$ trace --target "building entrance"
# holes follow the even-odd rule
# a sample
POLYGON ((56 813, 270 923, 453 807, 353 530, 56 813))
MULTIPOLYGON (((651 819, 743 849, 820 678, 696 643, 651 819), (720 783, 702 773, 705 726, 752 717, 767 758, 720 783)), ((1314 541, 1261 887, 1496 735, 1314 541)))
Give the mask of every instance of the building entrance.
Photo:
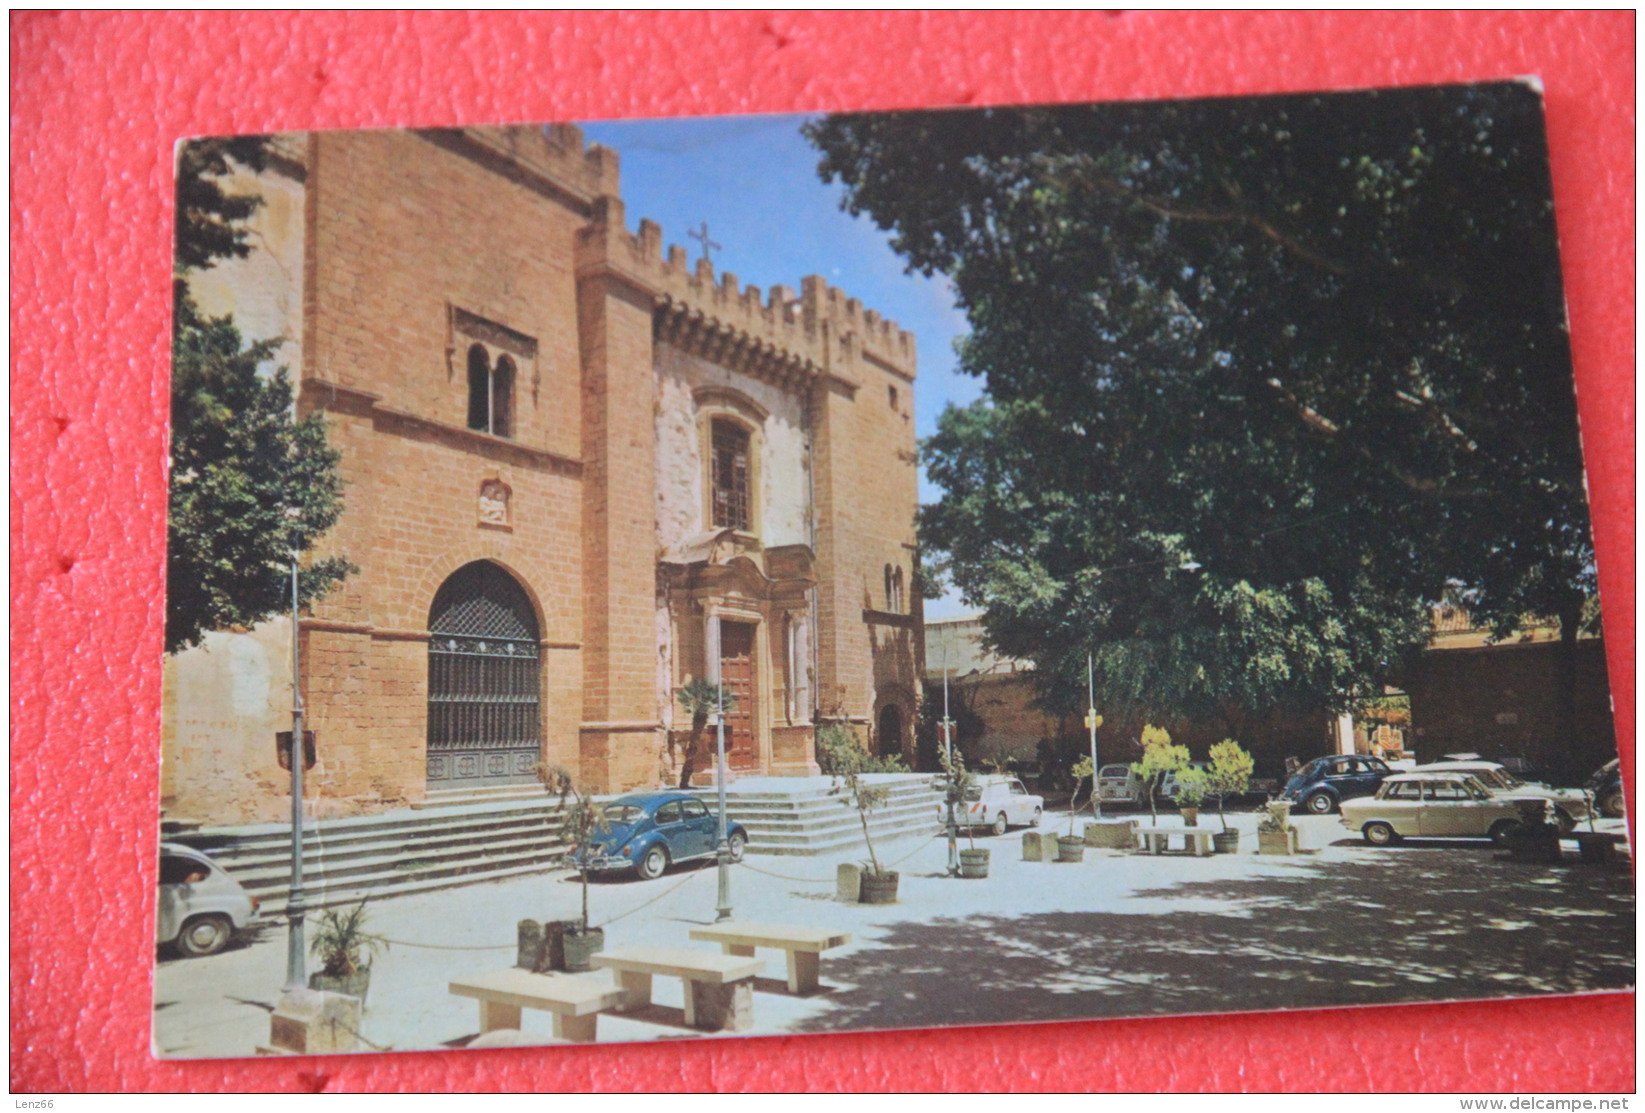
POLYGON ((540 754, 540 643, 534 612, 526 593, 506 571, 489 561, 476 561, 458 570, 440 587, 430 612, 427 786, 431 790, 533 783, 540 754))
POLYGON ((758 768, 758 754, 755 742, 756 702, 755 625, 722 620, 720 636, 721 651, 720 676, 728 694, 735 699, 735 705, 726 715, 727 740, 727 764, 730 769, 744 773, 758 768))

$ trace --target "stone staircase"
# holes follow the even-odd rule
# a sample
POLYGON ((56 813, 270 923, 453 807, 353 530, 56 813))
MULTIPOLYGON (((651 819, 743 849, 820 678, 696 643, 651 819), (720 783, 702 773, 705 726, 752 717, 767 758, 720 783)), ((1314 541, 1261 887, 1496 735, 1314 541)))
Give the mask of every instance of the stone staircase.
MULTIPOLYGON (((379 815, 326 820, 305 829, 304 880, 308 907, 320 908, 530 874, 557 868, 569 847, 557 839, 559 801, 538 791, 499 793, 491 797, 455 794, 413 808, 379 815)), ((861 848, 864 842, 858 813, 830 778, 743 777, 727 788, 727 814, 748 829, 750 854, 809 856, 861 848)), ((259 900, 265 917, 284 911, 290 880, 290 831, 283 823, 177 831, 167 824, 161 838, 205 851, 259 900)), ((890 799, 871 814, 870 828, 876 839, 938 832, 940 795, 924 775, 884 774, 864 778, 890 787, 890 799)), ((713 809, 715 790, 696 790, 713 809)))
MULTIPOLYGON (((557 840, 559 801, 537 790, 533 797, 475 802, 453 802, 377 815, 327 820, 304 829, 304 888, 309 907, 317 908, 518 876, 554 869, 569 847, 557 840)), ((264 916, 284 911, 290 883, 290 828, 281 823, 162 833, 163 840, 191 846, 210 855, 259 901, 264 916)))
MULTIPOLYGON (((749 834, 748 852, 754 854, 812 856, 864 847, 860 817, 843 790, 836 790, 831 777, 744 777, 727 787, 727 815, 743 825, 749 834)), ((942 797, 927 774, 869 774, 863 780, 890 787, 890 799, 870 814, 870 830, 876 839, 935 833, 940 830, 939 807, 942 797)), ((712 809, 716 800, 714 790, 699 792, 712 809)))

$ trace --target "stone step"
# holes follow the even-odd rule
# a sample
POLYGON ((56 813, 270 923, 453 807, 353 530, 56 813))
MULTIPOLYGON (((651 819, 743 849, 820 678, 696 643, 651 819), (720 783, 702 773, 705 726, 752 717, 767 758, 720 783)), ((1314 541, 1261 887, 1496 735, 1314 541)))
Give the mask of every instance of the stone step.
MULTIPOLYGON (((419 843, 410 848, 384 843, 341 856, 321 853, 304 857, 305 888, 312 878, 323 884, 344 883, 364 876, 403 877, 427 873, 436 874, 462 863, 526 856, 560 858, 568 849, 564 843, 532 833, 509 839, 489 841, 482 845, 464 842, 431 847, 419 843)), ((254 895, 274 889, 285 890, 290 878, 289 856, 239 861, 228 867, 235 878, 254 895)))
MULTIPOLYGON (((305 887, 305 905, 311 910, 355 904, 362 900, 374 901, 398 896, 553 872, 561 869, 557 861, 531 860, 506 864, 498 863, 460 873, 445 873, 363 881, 343 886, 305 887)), ((261 899, 260 916, 266 919, 284 915, 287 892, 282 888, 261 899)))
MULTIPOLYGON (((304 830, 304 858, 328 855, 336 857, 372 852, 380 847, 467 845, 480 840, 531 832, 552 832, 555 828, 556 815, 541 810, 529 813, 492 818, 472 817, 463 821, 432 824, 405 824, 383 829, 337 830, 328 825, 304 830)), ((290 860, 289 832, 278 836, 259 836, 211 845, 203 837, 181 838, 175 840, 198 847, 224 863, 248 864, 263 859, 290 860)))

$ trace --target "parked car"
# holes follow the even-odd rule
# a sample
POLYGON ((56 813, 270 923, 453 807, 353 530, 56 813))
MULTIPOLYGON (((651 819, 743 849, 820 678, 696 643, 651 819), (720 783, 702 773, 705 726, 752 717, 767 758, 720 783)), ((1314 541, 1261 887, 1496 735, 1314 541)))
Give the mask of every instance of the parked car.
POLYGON ((1523 782, 1499 763, 1480 760, 1457 760, 1432 763, 1415 767, 1411 772, 1453 772, 1471 774, 1492 794, 1509 800, 1538 798, 1549 800, 1554 806, 1554 819, 1563 834, 1571 833, 1578 821, 1588 817, 1589 806, 1581 790, 1553 788, 1545 784, 1523 782))
POLYGON ((1625 803, 1622 786, 1619 759, 1612 759, 1594 773, 1585 786, 1600 814, 1612 818, 1621 818, 1626 814, 1625 803))
POLYGON ((1358 831, 1369 845, 1386 846, 1406 837, 1489 838, 1502 845, 1522 826, 1519 803, 1490 793, 1474 776, 1460 772, 1416 772, 1389 775, 1373 797, 1352 799, 1341 804, 1341 821, 1350 831, 1358 831))
MULTIPOLYGON (((1043 813, 1043 797, 1029 793, 1018 778, 1010 776, 985 775, 977 778, 977 782, 966 790, 963 802, 955 808, 957 826, 974 827, 990 826, 996 835, 1004 835, 1010 826, 1037 826, 1043 813)), ((946 804, 938 804, 939 820, 946 823, 946 804)))
MULTIPOLYGON (((650 880, 661 876, 670 864, 714 857, 717 849, 718 819, 698 796, 678 791, 627 795, 600 807, 600 821, 587 847, 586 868, 591 872, 632 870, 639 878, 650 880)), ((741 824, 727 820, 727 839, 732 861, 742 860, 749 836, 741 824)), ((574 866, 584 864, 583 851, 576 850, 569 857, 574 866)))
POLYGON ((205 854, 180 844, 162 842, 157 905, 157 945, 174 945, 183 956, 198 957, 220 952, 257 914, 259 901, 245 892, 241 885, 205 854))
MULTIPOLYGON (((1171 770, 1164 774, 1156 791, 1156 795, 1175 802, 1179 791, 1179 779, 1177 770, 1171 770)), ((1208 763, 1202 762, 1191 762, 1190 767, 1202 773, 1208 769, 1208 763)))
POLYGON ((1124 804, 1138 806, 1148 804, 1147 783, 1131 769, 1130 764, 1108 764, 1100 767, 1098 777, 1098 792, 1100 802, 1105 805, 1117 805, 1124 804))
POLYGON ((1343 801, 1374 794, 1386 778, 1396 772, 1379 758, 1365 755, 1334 755, 1315 759, 1302 766, 1286 783, 1278 799, 1290 802, 1313 814, 1328 814, 1338 809, 1343 801))

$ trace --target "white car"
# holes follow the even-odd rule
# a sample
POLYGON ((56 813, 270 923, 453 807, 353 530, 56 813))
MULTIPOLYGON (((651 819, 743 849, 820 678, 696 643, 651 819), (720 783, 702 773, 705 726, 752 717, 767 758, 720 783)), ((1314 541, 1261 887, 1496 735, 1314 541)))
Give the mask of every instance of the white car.
POLYGON ((1101 803, 1113 805, 1126 804, 1136 806, 1147 805, 1148 783, 1136 774, 1128 764, 1110 764, 1100 767, 1098 779, 1098 795, 1101 803))
POLYGON ((162 842, 157 910, 158 914, 157 945, 175 944, 178 951, 189 958, 220 952, 257 913, 259 902, 206 855, 180 844, 162 842))
POLYGON ((1416 766, 1411 772, 1462 773, 1474 776, 1493 795, 1509 800, 1545 798, 1554 804, 1555 820, 1563 834, 1569 834, 1579 821, 1588 817, 1589 805, 1581 790, 1554 788, 1542 783, 1522 782, 1502 764, 1483 760, 1451 760, 1416 766))
POLYGON ((1503 845, 1523 826, 1519 802, 1491 794, 1473 775, 1461 772, 1416 772, 1391 776, 1384 780, 1375 796, 1344 800, 1340 806, 1342 825, 1360 833, 1367 843, 1377 846, 1390 845, 1405 837, 1488 838, 1503 845))
MULTIPOLYGON (((959 827, 991 827, 995 835, 1004 835, 1010 826, 1037 826, 1043 812, 1043 797, 1028 793, 1018 778, 1006 776, 982 776, 965 792, 964 801, 955 807, 956 822, 959 827)), ((939 818, 946 823, 946 804, 938 804, 939 818)))

